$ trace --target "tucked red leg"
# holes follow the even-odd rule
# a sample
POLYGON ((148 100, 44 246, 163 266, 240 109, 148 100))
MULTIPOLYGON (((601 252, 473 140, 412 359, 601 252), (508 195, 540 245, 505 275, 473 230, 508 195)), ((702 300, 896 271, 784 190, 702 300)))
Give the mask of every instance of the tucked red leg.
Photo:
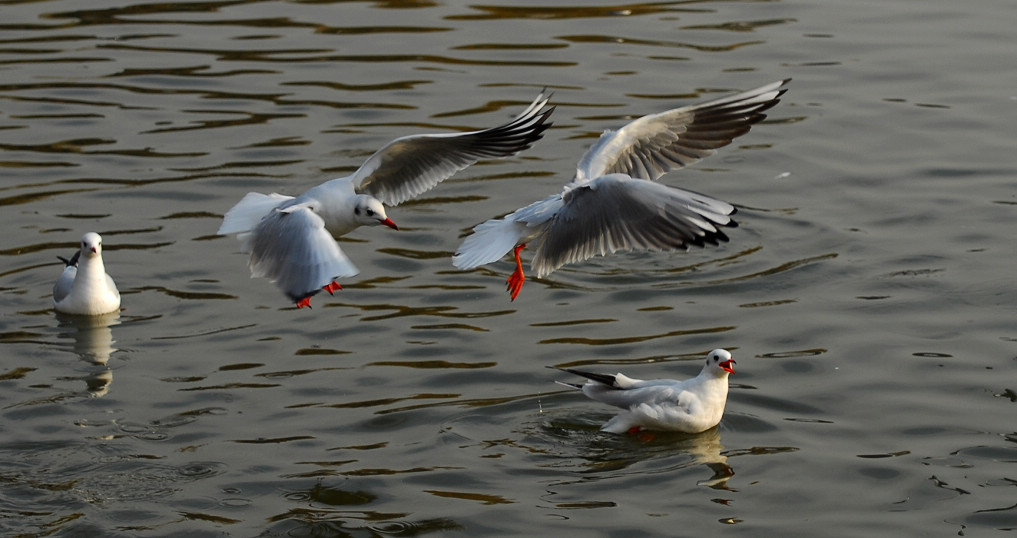
POLYGON ((525 280, 522 264, 520 257, 520 251, 527 245, 521 244, 515 247, 514 252, 516 264, 516 269, 507 280, 507 290, 511 292, 511 300, 514 301, 520 292, 525 280))
POLYGON ((342 289, 341 285, 333 281, 327 285, 322 288, 331 295, 333 295, 335 291, 342 289))
POLYGON ((647 442, 652 441, 655 437, 652 432, 642 430, 641 426, 633 426, 626 432, 630 435, 633 435, 638 440, 642 442, 647 442))
POLYGON ((296 302, 297 309, 305 307, 310 308, 311 308, 310 301, 310 296, 308 296, 296 302))

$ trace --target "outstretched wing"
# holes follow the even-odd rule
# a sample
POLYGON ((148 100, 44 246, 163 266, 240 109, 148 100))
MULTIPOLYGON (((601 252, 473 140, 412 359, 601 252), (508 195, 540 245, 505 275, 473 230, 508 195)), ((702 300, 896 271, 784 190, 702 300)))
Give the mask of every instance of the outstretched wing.
POLYGON ((731 204, 703 195, 620 174, 613 174, 600 177, 588 183, 570 188, 563 196, 564 205, 549 222, 531 263, 538 276, 545 276, 563 265, 622 250, 648 250, 653 251, 687 249, 689 245, 703 246, 729 240, 720 228, 738 226, 730 217, 736 210, 731 204))
POLYGON ((623 173, 642 179, 655 180, 667 172, 687 166, 713 154, 715 149, 728 145, 736 137, 748 132, 752 125, 766 118, 763 112, 779 102, 779 98, 786 90, 785 86, 790 78, 751 90, 708 102, 679 108, 642 117, 633 121, 616 131, 606 131, 579 161, 574 182, 582 183, 610 173, 623 173))
POLYGON ((506 124, 484 130, 455 134, 423 134, 398 138, 374 153, 352 176, 352 184, 361 192, 372 195, 386 205, 395 205, 426 192, 455 173, 484 158, 508 157, 528 148, 543 136, 543 132, 552 124, 547 121, 555 107, 546 107, 549 97, 542 92, 520 115, 506 124))

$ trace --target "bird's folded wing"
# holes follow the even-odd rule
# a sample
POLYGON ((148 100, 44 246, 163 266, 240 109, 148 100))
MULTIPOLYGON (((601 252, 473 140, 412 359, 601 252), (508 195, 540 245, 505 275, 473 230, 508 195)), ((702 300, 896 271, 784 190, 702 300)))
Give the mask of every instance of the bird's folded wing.
POLYGON ((71 291, 76 274, 77 268, 73 265, 67 265, 59 277, 54 285, 53 292, 53 302, 61 302, 71 291))
POLYGON ((490 129, 456 134, 424 134, 398 138, 374 153, 352 176, 352 183, 361 192, 372 195, 386 205, 396 205, 429 190, 455 173, 484 158, 507 157, 529 148, 551 124, 547 121, 554 107, 546 107, 549 96, 542 92, 519 116, 507 123, 490 129))
POLYGON ((564 205, 549 222, 531 263, 538 276, 545 276, 563 265, 622 250, 648 250, 652 251, 686 249, 691 245, 703 246, 729 240, 719 227, 733 227, 737 224, 728 216, 736 211, 730 204, 707 196, 645 180, 632 179, 620 174, 611 174, 570 189, 564 195, 564 205))
POLYGON ((651 385, 637 388, 625 389, 612 388, 602 384, 594 385, 586 384, 583 390, 584 394, 597 401, 624 409, 630 409, 639 405, 673 405, 677 399, 674 389, 666 385, 651 385))
POLYGON ((679 108, 645 116, 633 121, 616 131, 606 131, 596 143, 583 156, 578 164, 574 182, 581 183, 609 173, 623 173, 642 179, 655 180, 667 172, 687 166, 713 154, 715 149, 728 145, 736 137, 748 132, 752 125, 766 118, 763 112, 778 103, 788 79, 708 102, 679 108))
POLYGON ((323 221, 312 209, 310 204, 296 204, 281 210, 274 210, 257 227, 247 240, 251 254, 250 263, 252 277, 266 277, 275 281, 280 289, 295 301, 299 300, 314 294, 337 278, 354 276, 359 272, 324 227, 323 221))

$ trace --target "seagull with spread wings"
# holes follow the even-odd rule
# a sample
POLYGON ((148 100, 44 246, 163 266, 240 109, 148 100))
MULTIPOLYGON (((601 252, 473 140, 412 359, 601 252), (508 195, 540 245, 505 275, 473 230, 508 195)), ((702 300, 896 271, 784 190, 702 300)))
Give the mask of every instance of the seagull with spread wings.
POLYGON ((522 113, 508 123, 484 130, 452 134, 422 134, 398 138, 374 153, 352 175, 327 181, 295 197, 273 194, 249 193, 227 213, 217 233, 221 235, 236 234, 243 242, 243 250, 250 253, 249 263, 251 277, 269 277, 299 307, 310 306, 310 298, 323 289, 331 293, 341 288, 336 279, 357 275, 359 271, 341 250, 335 240, 361 226, 385 226, 398 230, 397 226, 387 215, 384 205, 396 205, 424 193, 452 175, 482 159, 508 157, 526 149, 542 137, 553 109, 547 106, 549 97, 542 92, 522 113))
POLYGON ((738 225, 730 216, 736 211, 732 204, 700 194, 655 182, 667 172, 684 167, 709 156, 766 117, 763 112, 777 104, 786 90, 788 79, 722 98, 642 117, 615 131, 607 130, 579 161, 573 180, 562 191, 498 219, 489 220, 475 227, 453 256, 453 266, 464 270, 492 263, 514 250, 516 269, 506 281, 513 301, 518 296, 525 279, 519 253, 529 242, 536 245, 530 268, 541 278, 564 265, 623 250, 686 250, 690 245, 703 246, 729 240, 721 228, 738 225))

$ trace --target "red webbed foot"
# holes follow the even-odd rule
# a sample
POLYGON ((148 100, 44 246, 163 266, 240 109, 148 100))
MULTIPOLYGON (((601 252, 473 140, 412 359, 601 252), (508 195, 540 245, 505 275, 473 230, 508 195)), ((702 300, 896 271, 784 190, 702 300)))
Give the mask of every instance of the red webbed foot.
POLYGON ((336 282, 334 281, 323 287, 323 289, 329 293, 330 295, 334 295, 334 291, 342 290, 342 287, 336 282))
POLYGON ((296 302, 296 305, 298 309, 305 307, 310 308, 311 308, 310 301, 311 296, 308 296, 296 302))
POLYGON ((647 442, 652 441, 655 437, 653 433, 642 429, 641 426, 633 426, 626 432, 630 435, 633 435, 638 440, 642 442, 647 442))
POLYGON ((525 280, 525 278, 520 257, 520 252, 526 245, 522 244, 515 247, 514 253, 516 264, 516 269, 507 280, 507 289, 511 295, 511 300, 514 301, 520 292, 525 280))
POLYGON ((507 290, 510 291, 511 296, 511 300, 515 300, 520 292, 525 279, 523 272, 517 270, 511 274, 507 281, 507 290))

